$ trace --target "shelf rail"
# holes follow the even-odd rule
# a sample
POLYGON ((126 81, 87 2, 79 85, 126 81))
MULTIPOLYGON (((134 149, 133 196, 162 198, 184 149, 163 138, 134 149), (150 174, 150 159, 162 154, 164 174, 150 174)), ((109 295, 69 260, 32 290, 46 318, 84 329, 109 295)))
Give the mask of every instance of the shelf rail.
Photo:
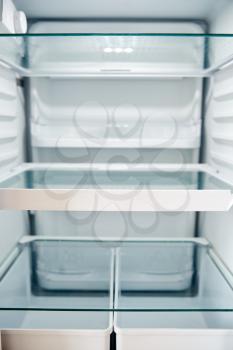
POLYGON ((175 71, 167 71, 163 73, 160 71, 153 71, 149 73, 141 72, 136 72, 112 71, 102 72, 104 71, 89 73, 85 73, 75 70, 66 71, 34 70, 36 69, 22 67, 21 65, 8 61, 5 59, 0 57, 0 66, 4 68, 8 68, 13 70, 17 74, 23 77, 30 77, 41 78, 45 77, 56 78, 91 78, 99 78, 103 79, 110 78, 115 78, 119 79, 123 78, 148 79, 171 79, 194 78, 205 78, 213 76, 217 72, 230 66, 233 65, 233 54, 217 63, 211 67, 206 69, 195 69, 175 71))

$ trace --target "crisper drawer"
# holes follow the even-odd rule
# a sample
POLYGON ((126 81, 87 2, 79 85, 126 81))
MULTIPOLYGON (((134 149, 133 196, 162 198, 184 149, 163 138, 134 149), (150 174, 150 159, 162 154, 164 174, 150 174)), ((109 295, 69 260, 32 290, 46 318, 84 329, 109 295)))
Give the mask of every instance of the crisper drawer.
POLYGON ((199 238, 191 239, 138 240, 118 241, 91 241, 72 238, 60 238, 28 236, 22 239, 15 250, 1 268, 0 291, 0 327, 3 331, 2 337, 4 350, 20 350, 43 349, 48 350, 52 348, 73 350, 79 348, 85 350, 94 349, 110 349, 110 333, 115 330, 118 350, 143 350, 146 343, 149 350, 157 348, 163 350, 186 349, 191 340, 190 350, 195 350, 198 345, 201 349, 232 350, 233 332, 232 328, 233 312, 233 284, 232 277, 207 241, 199 238), (49 251, 57 250, 57 261, 47 266, 49 251), (37 271, 42 266, 42 275, 37 271), (137 260, 133 260, 133 253, 137 256, 137 260), (88 271, 84 271, 84 267, 88 267, 88 271))
POLYGON ((112 331, 112 315, 108 312, 75 312, 71 311, 67 312, 61 311, 38 311, 16 312, 9 311, 1 317, 6 317, 12 328, 14 318, 15 328, 2 331, 2 345, 4 350, 49 350, 53 349, 62 350, 78 350, 76 349, 90 350, 94 349, 101 350, 110 350, 110 335, 112 331), (18 326, 15 326, 18 318, 18 326))
POLYGON ((233 317, 233 313, 223 312, 156 312, 123 313, 117 313, 115 320, 115 330, 117 334, 117 350, 141 350, 145 349, 152 350, 156 349, 161 350, 195 350, 199 349, 204 350, 231 350, 233 346, 233 331, 232 327, 233 317))
POLYGON ((78 291, 82 292, 89 291, 100 292, 109 291, 109 277, 108 273, 109 267, 109 256, 105 249, 102 251, 95 246, 88 247, 75 244, 73 246, 68 242, 50 242, 51 244, 46 244, 42 241, 40 242, 36 242, 36 247, 33 251, 33 257, 35 266, 34 275, 33 277, 35 282, 34 290, 52 291, 53 292, 78 291))
POLYGON ((0 292, 1 307, 0 316, 0 329, 2 329, 2 343, 5 350, 38 350, 42 348, 46 350, 55 349, 61 350, 65 349, 72 350, 79 349, 90 350, 94 348, 100 350, 109 350, 110 344, 110 337, 113 327, 113 250, 99 246, 82 242, 56 240, 51 242, 38 240, 33 242, 29 239, 27 243, 21 243, 12 254, 10 258, 1 269, 0 292), (49 259, 55 254, 49 255, 56 250, 56 257, 51 265, 49 259))
POLYGON ((118 249, 116 266, 116 282, 114 328, 116 333, 117 350, 145 350, 145 343, 148 350, 178 350, 195 349, 231 350, 233 345, 233 291, 232 277, 211 247, 198 240, 194 243, 185 241, 171 242, 167 241, 162 242, 158 241, 155 245, 146 243, 137 248, 137 259, 132 259, 133 245, 126 245, 118 249))
POLYGON ((168 244, 157 242, 156 245, 150 245, 142 244, 141 247, 135 247, 132 249, 128 247, 119 249, 117 256, 117 279, 118 285, 122 294, 131 292, 134 293, 140 292, 144 293, 153 292, 171 292, 186 291, 190 289, 192 285, 192 281, 195 277, 195 261, 196 247, 191 243, 182 244, 181 241, 175 248, 173 244, 168 244))

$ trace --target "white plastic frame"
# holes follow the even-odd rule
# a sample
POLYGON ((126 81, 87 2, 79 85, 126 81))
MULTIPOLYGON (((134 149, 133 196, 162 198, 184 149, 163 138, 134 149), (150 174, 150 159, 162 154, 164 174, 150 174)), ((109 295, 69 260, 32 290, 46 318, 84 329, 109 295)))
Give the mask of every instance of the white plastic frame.
POLYGON ((204 78, 213 76, 217 72, 233 64, 233 55, 231 55, 215 64, 211 67, 202 69, 183 70, 169 70, 165 72, 161 73, 161 71, 152 71, 149 73, 127 73, 119 72, 93 73, 82 73, 81 71, 75 70, 68 71, 62 70, 55 71, 45 70, 38 70, 34 69, 26 68, 18 64, 14 63, 8 61, 3 58, 0 58, 0 67, 7 67, 12 70, 17 74, 23 77, 33 77, 37 78, 41 77, 60 78, 111 78, 136 78, 163 79, 161 78, 170 79, 193 78, 204 78))
POLYGON ((231 55, 215 64, 211 67, 202 69, 183 70, 169 70, 165 72, 161 73, 161 71, 152 71, 149 73, 125 73, 119 72, 115 73, 111 72, 101 73, 84 73, 80 71, 74 70, 70 71, 60 70, 48 71, 50 70, 38 70, 27 68, 25 68, 18 64, 10 62, 0 57, 0 67, 7 67, 11 69, 16 73, 23 77, 40 78, 46 77, 55 78, 96 78, 128 78, 146 78, 150 79, 161 78, 169 79, 196 78, 207 78, 213 76, 217 72, 233 64, 233 55, 231 55))

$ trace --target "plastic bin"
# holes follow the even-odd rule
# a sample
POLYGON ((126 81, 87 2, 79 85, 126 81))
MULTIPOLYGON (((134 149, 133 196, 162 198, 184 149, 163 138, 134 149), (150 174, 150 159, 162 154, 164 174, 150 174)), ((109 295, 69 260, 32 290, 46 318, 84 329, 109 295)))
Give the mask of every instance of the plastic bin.
POLYGON ((158 242, 155 244, 143 244, 132 247, 129 246, 118 250, 117 258, 119 287, 122 292, 127 291, 181 291, 186 290, 190 287, 194 272, 194 260, 195 246, 192 242, 182 244, 182 242, 177 244, 173 243, 171 244, 162 242, 158 242))
POLYGON ((132 247, 127 246, 119 249, 117 256, 115 307, 114 327, 117 341, 117 350, 145 350, 175 350, 208 350, 233 350, 233 291, 232 276, 210 246, 200 242, 167 242, 151 245, 146 244, 144 248, 141 246, 134 264, 136 268, 133 281, 129 268, 126 274, 125 265, 132 268, 132 247), (179 272, 176 276, 174 281, 174 271, 179 272), (192 275, 187 275, 187 271, 192 271, 192 275), (180 283, 176 284, 178 275, 180 283))
POLYGON ((1 276, 0 283, 0 329, 2 329, 2 341, 4 350, 49 350, 53 349, 60 350, 74 350, 78 349, 87 350, 91 349, 102 350, 109 350, 110 344, 110 337, 113 327, 112 305, 113 301, 113 275, 114 257, 113 250, 92 244, 88 244, 71 241, 59 241, 37 240, 20 245, 11 263, 1 276), (51 254, 55 249, 57 251, 56 258, 52 264, 47 264, 51 254))
POLYGON ((117 350, 144 350, 146 345, 146 350, 195 350, 199 349, 202 350, 206 349, 217 350, 232 350, 233 346, 233 331, 232 327, 233 319, 233 312, 222 313, 216 312, 180 312, 130 313, 118 312, 115 317, 115 329, 117 336, 117 350))
POLYGON ((15 329, 7 329, 2 332, 2 342, 4 350, 52 350, 50 349, 62 350, 66 349, 71 350, 78 350, 76 349, 89 350, 93 349, 102 350, 109 350, 110 346, 110 335, 112 331, 112 313, 108 312, 62 312, 56 311, 52 312, 40 311, 39 312, 27 311, 26 313, 7 311, 7 319, 11 326, 14 318, 15 329), (18 330, 16 319, 20 320, 20 325, 18 330))

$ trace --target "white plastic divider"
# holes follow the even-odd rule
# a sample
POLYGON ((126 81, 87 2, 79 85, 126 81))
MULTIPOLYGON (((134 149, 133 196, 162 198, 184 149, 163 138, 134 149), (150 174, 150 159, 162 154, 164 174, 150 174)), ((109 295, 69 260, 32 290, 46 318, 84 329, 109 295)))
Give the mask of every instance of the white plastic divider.
POLYGON ((43 136, 43 129, 38 125, 36 132, 32 132, 32 146, 38 148, 53 148, 57 147, 66 149, 67 148, 84 149, 82 148, 101 149, 105 148, 108 149, 146 149, 162 147, 159 145, 165 145, 164 147, 167 149, 198 149, 200 145, 200 125, 197 125, 191 129, 188 133, 190 137, 182 138, 178 138, 171 142, 170 143, 168 138, 152 139, 146 139, 134 138, 125 140, 120 138, 103 138, 93 139, 89 138, 84 139, 78 138, 74 135, 71 137, 63 137, 59 138, 58 136, 43 136))
MULTIPOLYGON (((122 242, 128 243, 132 242, 133 243, 138 243, 142 242, 143 243, 147 242, 148 243, 153 242, 151 243, 158 242, 178 242, 182 243, 183 242, 196 243, 204 246, 208 246, 209 242, 204 238, 200 237, 178 237, 174 238, 168 237, 160 238, 156 237, 150 238, 143 238, 137 237, 136 239, 134 238, 126 238, 125 237, 123 241, 116 237, 109 237, 111 238, 107 238, 102 241, 103 245, 106 244, 110 243, 112 244, 122 242)), ((25 235, 20 239, 19 244, 23 245, 31 242, 38 241, 56 241, 58 240, 57 236, 50 236, 36 235, 38 236, 25 235)), ((82 236, 84 237, 63 236, 59 236, 59 240, 65 241, 90 242, 95 242, 92 237, 88 237, 82 236)), ((12 258, 13 260, 13 255, 12 258)))
POLYGON ((119 72, 115 73, 111 72, 87 73, 83 73, 82 71, 74 70, 70 70, 68 71, 60 69, 58 70, 51 70, 47 69, 41 70, 29 68, 25 68, 18 64, 9 61, 4 58, 0 58, 0 66, 5 68, 7 67, 16 73, 22 76, 27 77, 32 77, 37 78, 41 77, 60 78, 112 78, 143 78, 151 79, 162 78, 169 78, 173 79, 182 78, 200 78, 211 77, 217 72, 226 68, 233 64, 233 54, 217 63, 211 67, 203 69, 177 70, 172 71, 172 70, 165 71, 161 74, 161 70, 156 71, 152 71, 147 74, 143 72, 136 72, 138 73, 131 72, 125 73, 119 72))
POLYGON ((171 211, 176 212, 180 211, 184 212, 203 211, 228 211, 232 206, 232 194, 230 190, 149 190, 135 190, 133 208, 131 199, 124 198, 128 196, 128 190, 110 190, 109 195, 115 200, 105 197, 105 191, 94 189, 85 189, 71 190, 67 199, 67 189, 50 190, 38 189, 0 189, 0 210, 10 210, 67 211, 83 211, 87 212, 94 211, 118 211, 127 212, 131 211, 138 212, 145 211, 149 212, 154 211, 160 212, 171 211), (151 195, 158 200, 150 206, 148 204, 151 195), (116 199, 117 195, 123 198, 116 199))
MULTIPOLYGON (((97 350, 110 350, 110 335, 112 331, 112 327, 111 329, 101 330, 96 329, 76 330, 24 330, 26 331, 18 330, 7 330, 2 332, 2 345, 8 349, 15 350, 30 350, 33 348, 34 350, 49 349, 63 350, 64 348, 68 350, 76 350, 78 349, 93 350, 93 348, 97 350)), ((93 320, 93 314, 84 313, 80 313, 80 315, 83 319, 88 316, 93 320)), ((42 317, 42 321, 48 318, 49 314, 47 313, 39 315, 42 317)), ((63 313, 55 312, 54 317, 64 317, 63 313)), ((38 313, 32 313, 31 319, 39 318, 38 317, 38 313)), ((70 318, 74 318, 71 310, 70 315, 66 315, 70 318)), ((29 318, 28 322, 30 322, 29 318)))
POLYGON ((154 188, 152 186, 148 188, 138 186, 130 187, 118 185, 118 186, 111 188, 104 184, 100 185, 94 184, 90 186, 71 184, 70 187, 59 185, 56 187, 44 184, 42 188, 40 186, 29 188, 21 186, 15 188, 11 187, 5 187, 3 181, 0 185, 0 209, 56 211, 130 211, 138 212, 143 211, 153 212, 156 211, 161 212, 172 211, 176 212, 183 211, 227 211, 231 208, 233 203, 232 184, 222 179, 216 172, 207 166, 198 164, 190 165, 177 166, 176 164, 172 165, 154 164, 156 165, 140 164, 127 166, 120 164, 113 166, 109 169, 107 164, 75 164, 71 165, 67 164, 39 164, 37 165, 32 163, 23 165, 11 172, 8 180, 14 179, 15 174, 21 175, 28 170, 43 170, 49 173, 50 170, 57 170, 61 171, 78 170, 76 171, 88 170, 91 172, 101 170, 112 170, 117 169, 124 173, 128 171, 145 171, 151 175, 156 175, 156 171, 163 171, 169 175, 169 172, 182 173, 194 171, 197 172, 204 172, 206 176, 211 176, 216 181, 220 180, 223 188, 214 187, 210 189, 198 189, 197 184, 186 185, 181 183, 181 186, 171 185, 166 186, 166 182, 154 188))
POLYGON ((148 73, 141 72, 133 73, 134 72, 124 73, 120 72, 116 73, 111 72, 87 73, 83 73, 82 71, 74 70, 64 71, 61 69, 56 71, 46 70, 41 70, 29 68, 25 68, 18 64, 8 61, 5 59, 0 57, 0 66, 6 68, 6 67, 23 77, 44 78, 42 77, 59 78, 99 78, 129 78, 141 78, 145 79, 168 78, 174 79, 185 78, 198 78, 209 77, 212 75, 205 69, 201 70, 194 69, 177 71, 177 70, 172 71, 172 70, 161 73, 161 70, 155 71, 148 73))
MULTIPOLYGON (((231 350, 233 341, 233 329, 216 328, 208 328, 208 325, 205 325, 205 318, 207 323, 217 321, 217 318, 223 318, 232 323, 233 318, 231 313, 214 313, 210 312, 202 313, 183 312, 179 313, 168 312, 158 313, 137 313, 125 313, 126 318, 140 318, 146 322, 147 318, 157 318, 157 327, 145 329, 143 328, 122 328, 117 325, 117 320, 115 327, 117 342, 117 350, 140 350, 144 349, 145 343, 148 350, 160 349, 167 350, 187 350, 205 349, 218 350, 231 350), (166 329, 166 323, 173 323, 173 327, 166 329), (160 325, 165 325, 164 328, 160 325)), ((116 314, 123 317, 124 313, 123 313, 116 314)))

